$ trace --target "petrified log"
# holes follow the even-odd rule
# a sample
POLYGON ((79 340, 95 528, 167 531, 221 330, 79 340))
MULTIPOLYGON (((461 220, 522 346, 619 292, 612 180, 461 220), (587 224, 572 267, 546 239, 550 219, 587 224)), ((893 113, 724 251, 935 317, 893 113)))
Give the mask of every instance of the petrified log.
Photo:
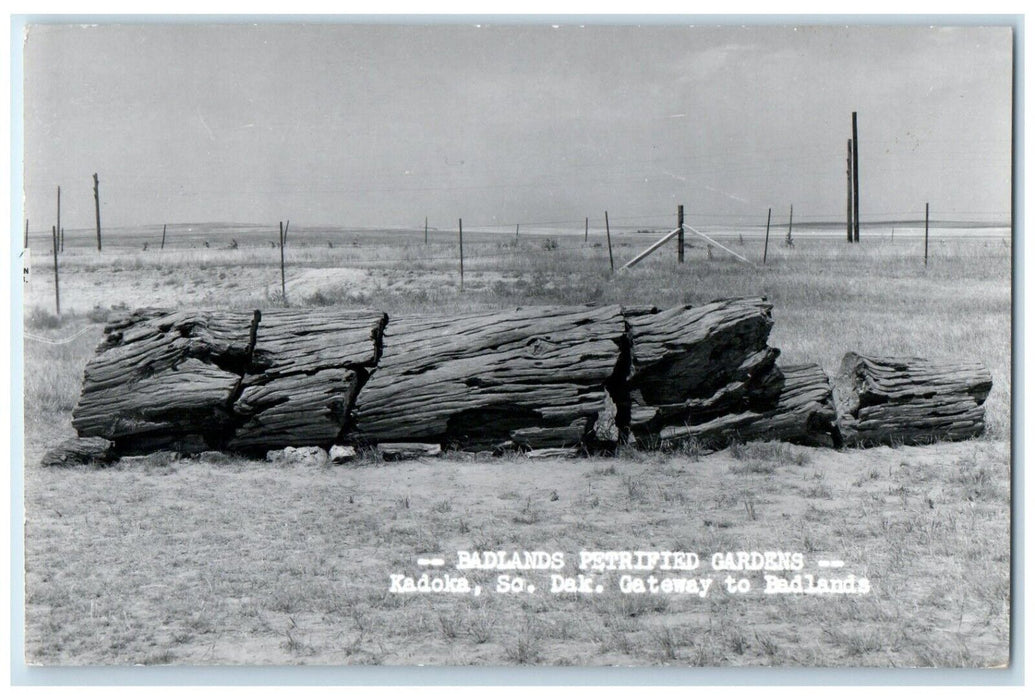
POLYGON ((259 312, 168 311, 149 309, 134 312, 106 326, 103 340, 85 370, 82 393, 73 414, 73 425, 81 437, 97 436, 113 440, 121 454, 152 450, 198 435, 205 442, 218 443, 234 423, 230 408, 251 353, 259 312))
POLYGON ((577 448, 544 448, 540 449, 535 449, 528 451, 525 455, 529 460, 550 459, 571 459, 579 456, 579 452, 577 448))
POLYGON ((277 310, 264 313, 259 324, 253 351, 239 397, 233 402, 233 412, 240 422, 227 448, 240 451, 261 451, 285 445, 329 445, 341 439, 356 392, 377 363, 380 355, 381 337, 388 316, 381 312, 329 310, 277 310))
POLYGON ((41 460, 41 467, 56 467, 86 464, 108 464, 115 461, 118 456, 111 441, 98 437, 82 437, 68 439, 46 453, 41 460))
POLYGON ((716 417, 701 423, 662 427, 659 437, 661 445, 670 446, 692 439, 709 448, 717 448, 735 441, 742 442, 754 440, 781 440, 811 445, 839 447, 841 443, 837 428, 831 385, 822 368, 814 364, 804 364, 776 368, 768 377, 771 386, 768 390, 776 392, 778 397, 774 404, 756 409, 750 408, 716 417))
POLYGON ((771 315, 772 305, 762 298, 719 300, 699 307, 683 306, 659 312, 627 313, 632 351, 632 361, 628 382, 630 405, 629 423, 635 437, 644 439, 657 434, 666 426, 704 423, 721 416, 771 408, 777 401, 780 389, 774 363, 780 352, 766 343, 773 323, 771 315))
POLYGON ((840 431, 846 444, 856 446, 879 444, 920 444, 940 440, 962 440, 980 435, 984 429, 984 403, 991 389, 992 377, 981 363, 938 363, 918 358, 872 357, 849 353, 844 356, 835 384, 835 397, 840 431))
MULTIPOLYGON (((391 320, 376 311, 280 310, 266 312, 140 310, 108 325, 95 357, 88 363, 73 423, 81 437, 113 440, 115 453, 126 455, 165 449, 190 454, 216 449, 261 453, 275 448, 413 442, 477 449, 609 449, 630 435, 649 446, 693 439, 712 447, 734 440, 775 439, 830 445, 912 442, 967 438, 981 433, 991 377, 981 364, 938 364, 918 359, 845 357, 833 401, 829 380, 815 364, 776 368, 777 349, 768 346, 772 306, 763 298, 721 300, 698 307, 530 307, 449 318, 403 317, 391 320)), ((88 458, 89 449, 73 446, 44 458, 53 464, 88 458)))
POLYGON ((73 413, 73 425, 81 436, 99 436, 115 441, 119 453, 128 454, 171 448, 194 453, 210 448, 258 452, 287 445, 330 445, 341 437, 355 392, 380 358, 380 336, 388 317, 381 312, 328 310, 278 310, 261 312, 206 311, 178 312, 149 309, 138 311, 110 324, 94 358, 87 365, 80 402, 73 413))
POLYGON ((442 455, 442 450, 440 444, 416 443, 383 443, 376 446, 377 453, 383 459, 389 461, 416 459, 424 457, 436 457, 442 455))
POLYGON ((561 447, 576 445, 593 431, 599 413, 606 412, 606 390, 627 355, 624 318, 620 307, 532 307, 503 312, 481 313, 446 319, 412 316, 392 319, 385 331, 383 357, 357 398, 354 429, 349 435, 354 441, 385 442, 408 440, 460 445, 470 449, 485 448, 509 440, 524 446, 561 447))

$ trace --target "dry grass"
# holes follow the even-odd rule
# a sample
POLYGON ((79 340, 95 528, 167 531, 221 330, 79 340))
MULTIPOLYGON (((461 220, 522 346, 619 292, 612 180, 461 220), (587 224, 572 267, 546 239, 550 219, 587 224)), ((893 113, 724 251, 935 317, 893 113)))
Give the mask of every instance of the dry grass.
MULTIPOLYGON (((62 260, 64 319, 47 316, 52 291, 40 250, 29 295, 28 333, 60 339, 88 327, 86 335, 64 346, 26 341, 26 653, 40 663, 603 664, 906 666, 986 666, 1007 659, 1009 584, 1010 251, 996 240, 938 243, 925 271, 912 241, 871 239, 855 247, 801 238, 793 249, 770 245, 770 266, 750 269, 692 248, 684 267, 659 258, 614 279, 605 273, 607 250, 563 237, 550 251, 534 236, 517 243, 472 235, 464 295, 457 292, 451 238, 418 245, 375 244, 372 236, 335 240, 333 249, 305 231, 288 247, 290 303, 375 305, 390 312, 479 310, 518 304, 606 302, 672 304, 745 294, 767 294, 775 303, 773 341, 787 361, 816 361, 832 373, 845 350, 984 361, 996 382, 987 404, 989 435, 978 441, 922 447, 838 452, 773 444, 738 446, 712 456, 691 446, 667 455, 626 450, 618 460, 480 462, 458 457, 427 463, 380 464, 370 458, 353 468, 298 471, 249 461, 121 464, 113 469, 42 471, 36 466, 44 449, 72 433, 69 420, 85 364, 97 343, 108 308, 121 305, 270 305, 280 288, 265 242, 242 237, 236 251, 225 245, 239 231, 205 232, 211 247, 141 251, 139 244, 107 247, 103 256, 73 246, 62 260), (573 558, 580 549, 684 549, 701 553, 746 549, 791 549, 810 558, 835 555, 875 583, 873 595, 847 598, 712 594, 708 599, 618 595, 614 576, 603 576, 604 593, 411 597, 387 595, 389 572, 414 573, 417 555, 472 549, 558 549, 573 558)), ((644 241, 618 238, 617 260, 628 259, 644 241)), ((494 588, 495 575, 474 574, 472 581, 494 588)))
POLYGON ((585 664, 796 665, 993 665, 1006 660, 1009 578, 1007 449, 996 443, 978 441, 953 445, 843 452, 797 447, 810 463, 780 462, 769 472, 731 472, 742 460, 725 451, 683 469, 684 460, 670 456, 662 470, 601 461, 482 463, 459 459, 313 470, 281 469, 260 462, 204 463, 186 460, 160 469, 138 465, 99 471, 75 469, 27 474, 27 651, 30 661, 47 663, 585 664), (416 557, 432 552, 444 555, 451 571, 457 549, 486 549, 544 549, 568 554, 564 575, 574 575, 579 550, 620 548, 697 551, 705 562, 697 575, 717 577, 709 598, 619 594, 617 574, 602 574, 603 594, 549 594, 546 573, 525 576, 540 589, 534 594, 495 594, 495 573, 478 571, 469 577, 487 590, 481 597, 388 595, 389 573, 417 574, 416 557), (869 578, 875 589, 870 596, 834 598, 762 595, 760 574, 748 574, 756 590, 735 598, 720 588, 724 572, 710 572, 710 554, 743 549, 804 551, 813 573, 816 559, 833 554, 846 560, 846 571, 869 578), (813 493, 818 474, 829 495, 813 493))

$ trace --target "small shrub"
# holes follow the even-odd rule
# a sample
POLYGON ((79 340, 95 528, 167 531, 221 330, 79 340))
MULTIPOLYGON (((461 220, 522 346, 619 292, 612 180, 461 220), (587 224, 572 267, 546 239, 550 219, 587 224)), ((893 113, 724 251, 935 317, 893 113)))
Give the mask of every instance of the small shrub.
POLYGON ((507 659, 512 662, 521 665, 528 665, 537 663, 541 657, 541 649, 540 632, 532 619, 526 621, 515 638, 505 645, 504 651, 507 659))
POLYGON ((468 631, 469 635, 476 644, 483 644, 489 641, 492 637, 493 627, 493 622, 489 616, 483 612, 479 612, 468 624, 468 631))
POLYGON ((96 306, 87 313, 88 320, 95 323, 107 323, 112 310, 102 308, 101 306, 96 306))
POLYGON ((731 457, 744 463, 730 468, 733 473, 773 474, 778 466, 803 466, 811 462, 811 457, 808 453, 795 448, 788 443, 774 442, 756 442, 743 445, 738 443, 731 444, 728 451, 731 457))
POLYGON ((60 317, 50 313, 45 310, 35 307, 26 319, 25 324, 27 328, 40 330, 61 328, 62 320, 60 317))
POLYGON ((666 660, 675 660, 679 657, 677 653, 680 645, 671 628, 667 626, 663 626, 653 630, 651 636, 659 648, 661 657, 666 660))
POLYGON ((539 511, 532 506, 530 497, 529 497, 520 511, 513 518, 513 523, 529 525, 539 522, 541 517, 539 511))

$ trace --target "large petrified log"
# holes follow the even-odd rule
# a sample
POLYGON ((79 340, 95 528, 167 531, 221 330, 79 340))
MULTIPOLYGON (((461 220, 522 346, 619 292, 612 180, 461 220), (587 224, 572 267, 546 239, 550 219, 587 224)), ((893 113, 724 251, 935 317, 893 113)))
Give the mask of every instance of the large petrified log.
POLYGON ((770 405, 748 406, 741 410, 717 416, 703 422, 666 426, 660 429, 658 437, 662 447, 693 440, 708 448, 720 447, 735 441, 744 442, 755 440, 780 440, 812 445, 838 447, 842 444, 837 427, 831 385, 822 368, 814 364, 804 364, 777 368, 767 375, 769 385, 766 391, 776 393, 778 399, 770 405))
POLYGON ((714 448, 735 440, 776 439, 837 446, 961 439, 982 433, 991 377, 980 364, 940 364, 914 358, 877 358, 848 354, 834 388, 815 364, 777 368, 778 350, 768 345, 772 306, 763 298, 725 300, 659 311, 652 307, 531 307, 446 318, 411 316, 392 319, 378 311, 278 310, 266 312, 140 310, 108 325, 95 357, 88 363, 73 423, 82 440, 46 456, 49 465, 163 450, 191 453, 214 449, 258 453, 287 446, 418 442, 477 449, 507 445, 531 449, 608 449, 630 436, 648 447, 693 440, 714 448))
POLYGON ((146 452, 185 441, 195 445, 219 445, 234 423, 231 406, 251 354, 259 313, 255 312, 166 311, 145 308, 109 324, 96 353, 86 367, 80 400, 73 413, 73 425, 81 437, 101 437, 114 441, 120 453, 146 452))
POLYGON ((621 307, 530 307, 503 312, 479 313, 452 318, 394 317, 385 331, 383 357, 356 400, 355 424, 349 438, 361 442, 421 441, 484 448, 508 441, 532 448, 573 446, 586 439, 607 407, 606 389, 627 358, 626 327, 621 307))
POLYGON ((227 446, 230 450, 259 452, 287 445, 329 445, 341 439, 356 392, 376 365, 380 356, 382 333, 388 317, 382 312, 329 310, 277 310, 264 313, 259 324, 252 356, 242 383, 242 391, 231 407, 239 423, 227 446))
POLYGON ((659 312, 627 312, 632 352, 632 363, 628 380, 630 407, 629 423, 634 436, 642 441, 652 441, 668 426, 683 426, 703 424, 722 416, 767 410, 776 406, 782 384, 774 365, 780 351, 767 345, 772 324, 772 305, 762 298, 720 300, 699 307, 683 306, 659 312))
POLYGON ((862 446, 877 444, 913 444, 944 440, 961 440, 980 435, 984 429, 984 403, 991 389, 992 377, 981 363, 940 363, 918 358, 869 357, 849 352, 844 357, 834 387, 840 432, 847 445, 862 446))

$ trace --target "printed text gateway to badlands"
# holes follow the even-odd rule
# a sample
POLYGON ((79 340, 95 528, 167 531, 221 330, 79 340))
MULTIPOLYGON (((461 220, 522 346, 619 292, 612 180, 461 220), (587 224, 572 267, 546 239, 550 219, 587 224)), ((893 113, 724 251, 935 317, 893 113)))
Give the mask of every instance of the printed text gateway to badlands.
MULTIPOLYGON (((462 550, 457 552, 455 570, 462 572, 516 572, 498 574, 491 590, 501 594, 533 594, 545 584, 549 593, 599 594, 615 583, 622 594, 694 595, 705 599, 713 589, 733 595, 742 595, 757 589, 755 584, 761 584, 763 594, 822 594, 865 595, 872 591, 869 580, 852 574, 828 576, 826 571, 842 568, 845 562, 834 559, 816 559, 815 564, 825 575, 804 572, 808 561, 803 553, 787 551, 735 551, 717 552, 703 558, 697 552, 644 550, 612 551, 583 550, 579 552, 574 563, 578 573, 563 572, 570 562, 565 552, 537 551, 500 551, 462 550), (761 580, 753 581, 750 574, 761 574, 761 580)), ((389 594, 446 593, 482 595, 482 586, 464 574, 450 574, 439 569, 415 576, 391 573, 389 594)), ((443 558, 418 558, 418 565, 435 568, 446 564, 443 558)))

